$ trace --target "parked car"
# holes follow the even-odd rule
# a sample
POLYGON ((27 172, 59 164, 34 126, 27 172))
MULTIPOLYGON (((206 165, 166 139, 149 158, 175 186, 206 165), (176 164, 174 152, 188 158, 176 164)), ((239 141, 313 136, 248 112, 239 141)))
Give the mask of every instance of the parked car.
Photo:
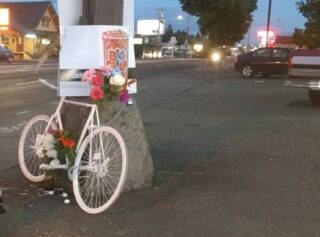
POLYGON ((299 49, 294 51, 290 54, 289 61, 289 66, 288 75, 285 82, 285 86, 290 86, 304 88, 308 88, 310 101, 315 105, 320 105, 320 49, 299 49))
POLYGON ((238 56, 235 65, 235 70, 241 72, 244 77, 248 78, 253 76, 258 73, 264 77, 268 77, 272 74, 287 74, 288 68, 289 55, 292 49, 284 48, 260 48, 255 50, 238 56))
POLYGON ((5 61, 9 63, 11 63, 13 61, 14 57, 13 52, 9 49, 6 48, 2 46, 0 46, 0 59, 1 61, 5 61))

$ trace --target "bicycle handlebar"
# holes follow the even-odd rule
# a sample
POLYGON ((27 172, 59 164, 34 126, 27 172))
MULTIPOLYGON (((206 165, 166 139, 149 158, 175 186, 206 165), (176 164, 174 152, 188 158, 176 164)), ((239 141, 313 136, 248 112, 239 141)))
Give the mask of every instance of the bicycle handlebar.
POLYGON ((37 79, 40 80, 38 81, 51 89, 58 90, 57 86, 56 86, 52 84, 46 80, 41 78, 37 79))

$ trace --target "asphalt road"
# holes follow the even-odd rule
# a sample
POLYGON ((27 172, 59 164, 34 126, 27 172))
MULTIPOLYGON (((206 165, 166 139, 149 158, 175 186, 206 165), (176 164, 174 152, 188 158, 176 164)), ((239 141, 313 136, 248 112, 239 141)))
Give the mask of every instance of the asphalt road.
POLYGON ((0 109, 0 148, 1 152, 0 167, 0 171, 12 166, 17 163, 16 155, 18 138, 21 132, 21 128, 34 116, 40 114, 50 114, 54 109, 58 101, 55 90, 53 91, 46 87, 37 80, 41 78, 49 79, 50 82, 56 84, 57 80, 57 62, 47 62, 43 67, 39 73, 35 74, 33 69, 35 68, 37 62, 28 62, 24 63, 20 62, 10 64, 4 63, 0 64, 0 92, 1 96, 0 109))
MULTIPOLYGON (((92 216, 83 213, 71 197, 71 204, 65 205, 62 198, 59 194, 52 196, 44 195, 43 191, 23 178, 16 165, 0 171, 0 187, 4 192, 4 206, 8 211, 0 216, 0 236, 140 236, 195 236, 292 237, 299 236, 318 237, 320 232, 320 163, 318 158, 320 149, 319 143, 320 137, 319 108, 312 106, 307 97, 307 90, 284 87, 282 77, 244 79, 232 70, 232 66, 226 63, 215 68, 200 60, 159 60, 139 62, 137 72, 139 79, 137 101, 139 106, 155 167, 154 187, 148 189, 123 193, 113 208, 100 215, 92 216)), ((54 108, 57 99, 54 94, 36 83, 26 84, 20 88, 17 84, 36 78, 5 79, 0 78, 0 90, 3 100, 0 104, 0 142, 1 146, 0 164, 7 163, 9 159, 16 160, 16 148, 10 145, 17 141, 21 127, 16 125, 37 114, 47 112, 54 108), (4 133, 3 128, 8 128, 16 126, 13 132, 4 133), (24 111, 31 111, 22 115, 16 114, 24 111)))

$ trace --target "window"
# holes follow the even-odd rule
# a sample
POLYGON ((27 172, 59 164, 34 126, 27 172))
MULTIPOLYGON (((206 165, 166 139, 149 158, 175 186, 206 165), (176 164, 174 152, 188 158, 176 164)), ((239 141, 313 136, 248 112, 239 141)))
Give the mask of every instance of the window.
POLYGON ((254 53, 254 57, 258 57, 263 58, 271 57, 271 50, 269 49, 258 49, 260 50, 256 50, 254 53))
POLYGON ((50 19, 50 17, 46 16, 44 16, 41 21, 42 21, 42 27, 49 27, 50 19))
POLYGON ((18 36, 18 43, 19 45, 23 44, 23 40, 21 36, 18 36))
POLYGON ((280 49, 274 49, 273 52, 273 57, 276 58, 287 58, 288 56, 288 52, 286 50, 280 49))

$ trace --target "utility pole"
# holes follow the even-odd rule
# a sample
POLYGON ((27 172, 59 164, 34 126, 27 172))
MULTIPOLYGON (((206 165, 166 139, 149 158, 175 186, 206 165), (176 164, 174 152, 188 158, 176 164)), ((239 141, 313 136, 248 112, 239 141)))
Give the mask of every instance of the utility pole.
MULTIPOLYGON (((112 122, 112 127, 116 128, 121 133, 125 140, 130 161, 128 167, 128 174, 125 189, 134 189, 147 188, 152 186, 153 170, 153 165, 151 156, 145 135, 142 120, 136 102, 129 106, 122 106, 116 101, 110 101, 107 106, 100 109, 99 114, 101 123, 104 124, 112 122)), ((60 6, 68 6, 73 14, 75 19, 68 18, 70 13, 67 8, 63 8, 63 19, 67 22, 64 26, 77 25, 83 8, 83 15, 80 19, 81 23, 87 25, 123 25, 128 26, 133 25, 134 5, 134 0, 60 0, 60 6)), ((62 117, 65 127, 76 134, 80 132, 88 119, 89 111, 84 109, 80 109, 75 106, 63 106, 62 117)), ((59 173, 58 176, 62 186, 72 190, 72 186, 66 187, 68 176, 59 173)), ((88 101, 90 98, 74 98, 75 100, 88 101)), ((133 71, 130 79, 135 77, 133 71)), ((89 46, 91 42, 87 42, 89 46)), ((100 40, 103 39, 100 35, 100 40)), ((132 65, 132 72, 134 68, 132 65)))
POLYGON ((268 40, 269 36, 270 24, 271 12, 272 4, 272 0, 269 0, 268 13, 267 23, 266 40, 266 47, 268 47, 268 40))
POLYGON ((158 16, 159 23, 158 21, 157 37, 157 58, 159 57, 160 45, 161 41, 160 43, 161 40, 159 39, 161 39, 160 34, 161 23, 163 22, 163 12, 167 9, 161 8, 157 8, 154 10, 158 12, 158 14, 159 18, 158 16))
POLYGON ((107 25, 105 24, 114 25, 122 25, 123 19, 123 14, 124 0, 83 0, 83 15, 80 19, 80 23, 82 24, 89 25, 107 25))
POLYGON ((186 23, 186 42, 188 45, 189 31, 190 17, 191 16, 187 16, 186 19, 187 20, 186 23))

